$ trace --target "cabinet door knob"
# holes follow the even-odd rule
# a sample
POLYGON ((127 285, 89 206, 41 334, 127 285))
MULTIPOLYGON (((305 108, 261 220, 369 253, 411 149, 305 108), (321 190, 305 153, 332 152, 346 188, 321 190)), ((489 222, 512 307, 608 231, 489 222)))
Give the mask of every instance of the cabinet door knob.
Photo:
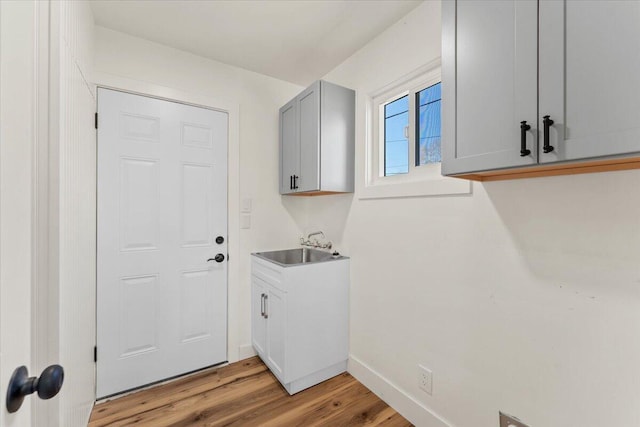
POLYGON ((532 152, 530 150, 526 148, 526 132, 532 127, 525 122, 527 121, 521 121, 520 125, 521 135, 521 143, 520 156, 523 157, 528 155, 532 152))
POLYGON ((549 130, 550 126, 554 124, 554 122, 550 117, 549 115, 545 115, 543 118, 543 151, 544 153, 548 153, 554 151, 554 147, 550 146, 549 137, 549 130))

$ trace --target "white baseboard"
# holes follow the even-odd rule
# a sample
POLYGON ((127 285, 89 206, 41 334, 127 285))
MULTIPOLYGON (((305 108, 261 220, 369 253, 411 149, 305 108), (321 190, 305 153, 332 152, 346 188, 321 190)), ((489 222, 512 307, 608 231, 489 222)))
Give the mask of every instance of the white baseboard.
POLYGON ((395 385, 387 379, 360 360, 353 356, 349 357, 348 372, 359 381, 414 425, 418 427, 454 427, 453 425, 416 400, 405 391, 395 385))
POLYGON ((238 360, 241 360, 249 358, 258 355, 251 344, 246 344, 244 345, 239 346, 238 351, 238 360))

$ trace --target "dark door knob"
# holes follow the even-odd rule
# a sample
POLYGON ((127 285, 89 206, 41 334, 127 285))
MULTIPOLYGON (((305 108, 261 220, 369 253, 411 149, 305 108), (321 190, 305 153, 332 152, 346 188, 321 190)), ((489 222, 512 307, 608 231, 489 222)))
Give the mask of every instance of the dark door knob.
POLYGON ((6 399, 6 406, 9 413, 14 413, 20 408, 25 396, 36 392, 41 399, 49 399, 57 395, 62 386, 64 378, 64 369, 59 365, 52 365, 43 370, 40 377, 28 377, 28 369, 24 366, 18 367, 13 373, 9 383, 6 399))
POLYGON ((217 236, 215 240, 217 244, 221 244, 224 243, 224 237, 222 236, 217 236))
POLYGON ((219 253, 217 254, 216 254, 214 258, 210 258, 206 261, 208 262, 212 261, 216 261, 216 262, 220 263, 224 261, 225 257, 223 254, 219 253))

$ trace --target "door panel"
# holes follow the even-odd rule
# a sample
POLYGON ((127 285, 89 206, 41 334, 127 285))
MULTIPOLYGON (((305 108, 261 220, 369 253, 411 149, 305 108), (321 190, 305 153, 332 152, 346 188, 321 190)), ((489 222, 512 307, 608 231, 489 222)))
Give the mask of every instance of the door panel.
POLYGON ((100 122, 98 133, 98 360, 97 396, 102 397, 226 361, 227 277, 226 263, 206 262, 217 253, 227 254, 226 242, 220 246, 214 243, 214 236, 227 236, 227 114, 196 107, 99 88, 98 103, 100 122))
POLYGON ((311 191, 320 189, 320 170, 319 166, 320 154, 320 82, 318 81, 298 96, 299 104, 299 119, 300 127, 299 131, 300 147, 300 177, 297 191, 311 191))
POLYGON ((159 201, 158 162, 154 160, 135 158, 121 158, 120 163, 120 188, 119 197, 120 215, 122 219, 120 223, 120 250, 125 251, 158 249, 159 240, 159 218, 160 206, 159 201))
POLYGON ((122 326, 129 325, 135 325, 135 327, 122 327, 120 333, 120 358, 128 357, 158 349, 158 309, 156 296, 158 292, 158 275, 152 275, 122 278, 120 282, 121 302, 119 317, 122 321, 122 326))
POLYGON ((211 317, 211 306, 210 302, 213 299, 210 274, 208 269, 197 269, 199 270, 185 271, 180 274, 180 302, 181 306, 180 310, 181 314, 180 331, 180 342, 184 343, 195 340, 208 338, 211 334, 211 326, 208 321, 211 317))
POLYGON ((181 247, 207 246, 211 246, 213 237, 211 227, 210 215, 212 206, 211 207, 212 181, 214 172, 212 166, 199 164, 182 164, 181 177, 182 185, 181 192, 182 196, 181 210, 182 224, 181 233, 181 247))
POLYGON ((578 2, 572 1, 541 1, 540 9, 540 116, 549 115, 554 122, 549 131, 550 144, 555 149, 549 154, 540 153, 540 161, 544 163, 629 153, 639 151, 640 131, 640 81, 638 74, 640 62, 640 3, 635 1, 578 2))
POLYGON ((455 2, 443 2, 443 141, 443 174, 450 174, 528 165, 537 163, 536 133, 537 73, 537 0, 509 1, 476 1, 460 0, 455 2), (526 148, 532 152, 524 157, 520 155, 520 121, 526 121, 532 127, 526 134, 526 148))
POLYGON ((294 192, 291 176, 299 175, 299 164, 300 156, 298 140, 298 119, 297 121, 298 107, 297 100, 294 99, 280 109, 280 153, 281 157, 280 162, 280 194, 286 194, 294 192))

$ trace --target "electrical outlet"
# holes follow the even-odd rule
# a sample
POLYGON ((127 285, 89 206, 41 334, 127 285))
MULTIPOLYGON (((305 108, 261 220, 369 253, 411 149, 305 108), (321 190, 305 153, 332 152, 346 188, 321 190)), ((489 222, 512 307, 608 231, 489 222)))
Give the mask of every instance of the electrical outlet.
POLYGON ((419 388, 421 389, 430 395, 432 395, 432 371, 422 365, 418 365, 418 374, 419 388))
POLYGON ((499 412, 500 427, 529 427, 517 418, 513 416, 508 415, 501 412, 499 412))

